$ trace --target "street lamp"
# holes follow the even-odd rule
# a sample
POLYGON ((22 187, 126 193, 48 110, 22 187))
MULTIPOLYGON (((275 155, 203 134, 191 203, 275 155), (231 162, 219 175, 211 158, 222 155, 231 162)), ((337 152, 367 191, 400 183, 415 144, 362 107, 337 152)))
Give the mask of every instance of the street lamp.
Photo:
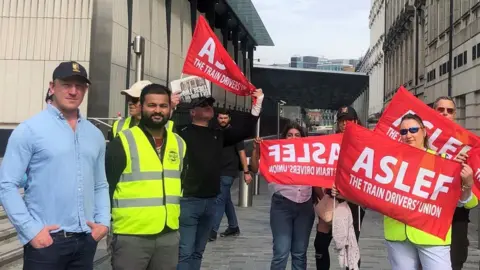
POLYGON ((277 103, 277 138, 280 139, 280 117, 282 113, 283 115, 283 108, 280 108, 285 105, 286 105, 286 102, 282 100, 278 100, 277 103))

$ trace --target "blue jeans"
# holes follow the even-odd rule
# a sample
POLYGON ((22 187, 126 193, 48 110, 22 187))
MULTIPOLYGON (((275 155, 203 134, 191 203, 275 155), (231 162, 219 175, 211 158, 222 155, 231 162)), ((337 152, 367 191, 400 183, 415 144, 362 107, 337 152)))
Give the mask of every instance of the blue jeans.
POLYGON ((204 250, 208 241, 209 235, 212 228, 215 214, 215 198, 202 198, 189 197, 185 198, 181 198, 180 202, 181 212, 179 220, 180 224, 179 262, 176 270, 199 270, 201 266, 201 262, 204 250))
POLYGON ((52 233, 53 244, 45 248, 36 249, 28 243, 24 247, 24 252, 23 256, 24 260, 23 270, 42 270, 46 269, 53 270, 76 270, 89 270, 93 269, 93 261, 97 246, 97 242, 93 238, 90 233, 82 233, 65 236, 61 231, 57 233, 52 233))
POLYGON ((273 257, 270 270, 281 270, 285 269, 287 264, 290 253, 292 258, 292 270, 303 270, 307 269, 307 252, 310 235, 315 217, 313 204, 311 199, 303 203, 296 203, 286 198, 279 194, 274 194, 271 201, 270 222, 273 238, 273 257))
POLYGON ((228 221, 228 228, 238 228, 238 223, 237 218, 234 206, 231 197, 231 188, 234 181, 234 177, 228 176, 221 176, 220 181, 221 186, 220 187, 220 192, 216 199, 216 207, 215 222, 213 228, 214 232, 218 232, 224 212, 226 214, 228 221))

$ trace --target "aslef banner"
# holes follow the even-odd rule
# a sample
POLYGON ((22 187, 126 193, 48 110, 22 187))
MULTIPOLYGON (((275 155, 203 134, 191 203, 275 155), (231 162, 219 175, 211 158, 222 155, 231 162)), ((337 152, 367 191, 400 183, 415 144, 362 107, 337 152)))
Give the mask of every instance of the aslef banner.
POLYGON ((401 118, 408 113, 416 114, 421 117, 426 128, 429 139, 430 148, 439 153, 444 153, 454 157, 465 147, 470 148, 480 146, 480 138, 471 132, 465 129, 459 125, 441 115, 418 99, 402 86, 400 87, 383 113, 376 126, 374 131, 386 135, 395 140, 400 141, 401 137, 399 133, 401 118))
POLYGON ((240 96, 247 96, 252 94, 256 88, 251 84, 231 57, 210 27, 203 16, 199 16, 198 20, 183 67, 183 73, 198 76, 204 78, 233 93, 240 96))
POLYGON ((376 133, 352 123, 348 123, 343 137, 337 170, 335 183, 339 191, 344 197, 371 209, 440 238, 444 240, 451 225, 454 212, 461 195, 461 180, 460 176, 461 164, 396 141, 391 140, 382 134, 376 133))
POLYGON ((292 139, 272 140, 266 140, 261 142, 260 149, 260 172, 268 182, 287 185, 304 185, 328 188, 332 187, 335 177, 335 173, 339 155, 343 134, 333 134, 335 135, 316 136, 292 139))
MULTIPOLYGON (((395 140, 399 141, 401 137, 399 132, 401 119, 406 114, 411 113, 419 115, 422 119, 429 136, 429 148, 439 153, 446 154, 452 159, 462 151, 467 151, 473 148, 480 147, 480 138, 471 132, 465 129, 456 123, 444 117, 417 98, 402 86, 398 90, 376 125, 375 132, 386 135, 395 140)), ((480 183, 478 187, 474 187, 473 191, 476 196, 480 198, 480 183)), ((478 166, 471 169, 478 171, 480 164, 469 162, 470 166, 478 166)))

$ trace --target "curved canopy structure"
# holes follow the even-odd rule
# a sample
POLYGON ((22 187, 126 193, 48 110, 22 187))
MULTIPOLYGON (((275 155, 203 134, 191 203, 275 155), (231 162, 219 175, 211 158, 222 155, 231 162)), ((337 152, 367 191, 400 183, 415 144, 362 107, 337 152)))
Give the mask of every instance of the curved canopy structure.
POLYGON ((346 105, 351 105, 355 100, 368 86, 368 77, 365 73, 321 70, 259 65, 254 65, 251 77, 252 83, 258 88, 262 88, 266 96, 274 98, 276 100, 283 100, 292 106, 300 106, 304 108, 317 109, 327 109, 336 110, 340 107, 346 105))

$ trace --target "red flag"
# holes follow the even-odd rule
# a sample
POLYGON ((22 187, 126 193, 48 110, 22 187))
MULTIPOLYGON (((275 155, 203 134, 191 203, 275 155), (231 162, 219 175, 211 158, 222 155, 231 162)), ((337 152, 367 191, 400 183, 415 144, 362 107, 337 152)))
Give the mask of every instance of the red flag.
POLYGON ((402 143, 395 142, 382 134, 376 133, 352 123, 348 123, 343 137, 337 170, 335 184, 341 194, 351 200, 411 226, 443 239, 445 239, 451 224, 454 212, 461 194, 460 163, 440 157, 402 143))
POLYGON ((306 137, 297 139, 269 140, 263 141, 260 146, 261 148, 260 171, 267 181, 287 185, 304 185, 331 188, 335 178, 335 173, 340 149, 340 145, 343 135, 341 134, 334 134, 334 135, 306 137))
POLYGON ((185 60, 182 73, 194 75, 204 78, 233 93, 240 96, 247 96, 252 94, 256 88, 251 84, 231 57, 210 27, 204 17, 200 16, 196 26, 194 34, 187 54, 185 60))
MULTIPOLYGON (((428 133, 430 148, 440 153, 444 153, 448 154, 449 158, 453 158, 466 147, 467 149, 480 147, 480 138, 471 132, 441 115, 418 99, 402 86, 401 86, 384 112, 381 117, 375 128, 375 132, 383 134, 395 140, 400 140, 399 128, 400 120, 405 114, 410 113, 419 115, 422 119, 428 133)), ((480 169, 480 162, 468 162, 474 171, 480 169)), ((480 199, 480 191, 477 187, 472 190, 476 196, 480 199)), ((471 158, 473 154, 472 150, 468 153, 471 158)), ((480 189, 480 183, 475 181, 475 182, 480 189)))
POLYGON ((479 198, 480 192, 480 148, 475 148, 468 152, 469 156, 467 160, 467 164, 473 169, 474 177, 474 185, 472 188, 473 193, 479 198))

